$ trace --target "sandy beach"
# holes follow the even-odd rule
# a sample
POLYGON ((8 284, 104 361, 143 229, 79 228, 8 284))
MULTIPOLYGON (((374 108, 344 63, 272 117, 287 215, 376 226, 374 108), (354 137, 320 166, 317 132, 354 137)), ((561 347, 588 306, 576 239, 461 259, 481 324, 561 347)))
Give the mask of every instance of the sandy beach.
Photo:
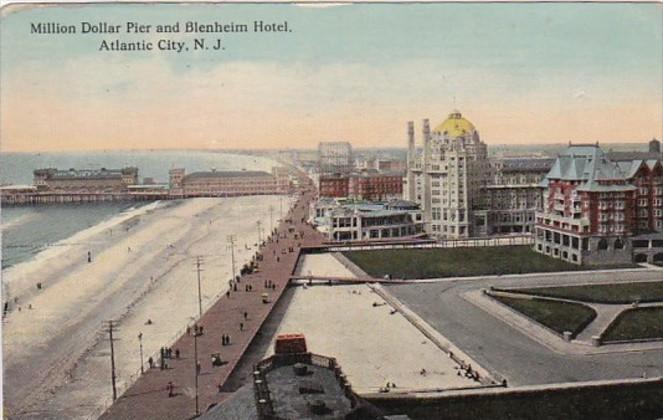
MULTIPOLYGON (((404 317, 398 313, 366 285, 331 286, 319 285, 310 287, 298 287, 276 334, 297 332, 305 334, 309 351, 337 358, 355 391, 361 393, 377 392, 389 382, 396 384, 398 391, 442 388, 446 389, 477 386, 476 382, 458 375, 457 366, 447 355, 428 339, 404 317)), ((297 270, 301 275, 353 277, 352 273, 330 254, 305 255, 297 270)), ((266 355, 273 354, 273 344, 266 355)))
MULTIPOLYGON (((17 265, 2 273, 13 306, 3 325, 3 347, 5 366, 5 413, 26 418, 96 418, 112 401, 108 336, 104 331, 104 321, 114 320, 117 327, 114 343, 118 391, 122 392, 139 374, 141 365, 138 334, 142 332, 143 361, 146 366, 148 357, 158 355, 160 347, 169 345, 198 315, 198 298, 195 265, 196 256, 202 257, 201 293, 203 310, 226 290, 231 274, 230 252, 226 239, 231 234, 236 236, 235 256, 237 270, 253 256, 258 238, 257 222, 261 221, 264 233, 270 229, 270 205, 275 225, 279 216, 280 198, 276 196, 193 199, 179 202, 155 203, 134 210, 82 232, 67 240, 71 245, 48 249, 31 261, 17 265), (92 253, 92 262, 87 262, 87 250, 92 253), (36 287, 37 281, 42 283, 41 290, 36 287)), ((284 213, 293 200, 283 197, 284 213)))

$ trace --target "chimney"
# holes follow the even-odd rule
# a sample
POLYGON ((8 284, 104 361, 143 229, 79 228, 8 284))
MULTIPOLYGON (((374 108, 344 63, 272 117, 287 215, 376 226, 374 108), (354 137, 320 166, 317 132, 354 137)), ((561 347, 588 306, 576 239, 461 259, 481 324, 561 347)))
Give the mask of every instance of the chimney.
POLYGON ((415 156, 415 144, 414 125, 414 121, 409 121, 407 124, 408 146, 408 164, 414 162, 415 156))
POLYGON ((430 161, 431 157, 431 139, 429 121, 427 118, 422 121, 423 127, 422 132, 424 139, 424 155, 422 171, 423 179, 423 197, 422 203, 423 215, 425 226, 429 229, 431 229, 432 212, 431 207, 432 202, 431 191, 430 161))
POLYGON ((424 156, 425 164, 429 164, 430 154, 430 130, 429 121, 428 119, 424 119, 422 123, 423 127, 422 131, 424 143, 424 156))

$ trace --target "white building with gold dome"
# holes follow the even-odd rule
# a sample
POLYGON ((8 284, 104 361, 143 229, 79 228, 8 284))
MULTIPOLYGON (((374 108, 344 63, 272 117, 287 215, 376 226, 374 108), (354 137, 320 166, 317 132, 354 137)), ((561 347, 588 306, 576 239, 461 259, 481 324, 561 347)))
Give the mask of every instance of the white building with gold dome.
POLYGON ((478 132, 472 123, 462 116, 461 112, 455 111, 431 132, 428 119, 423 120, 422 134, 423 138, 423 152, 418 154, 415 147, 414 122, 408 122, 408 168, 405 182, 404 193, 406 199, 419 203, 423 210, 426 229, 433 236, 449 238, 463 238, 488 234, 486 217, 475 219, 474 210, 481 206, 481 192, 489 183, 491 179, 490 164, 487 155, 487 145, 481 141, 478 132))
POLYGON ((404 182, 404 198, 419 203, 423 211, 425 231, 433 237, 453 239, 491 235, 518 234, 529 234, 533 232, 536 211, 542 209, 542 189, 539 184, 552 165, 553 160, 533 158, 505 159, 488 159, 486 144, 482 142, 475 126, 458 111, 454 111, 439 125, 430 131, 428 119, 423 120, 422 129, 423 145, 419 152, 415 145, 414 122, 408 122, 408 144, 407 173, 404 182))

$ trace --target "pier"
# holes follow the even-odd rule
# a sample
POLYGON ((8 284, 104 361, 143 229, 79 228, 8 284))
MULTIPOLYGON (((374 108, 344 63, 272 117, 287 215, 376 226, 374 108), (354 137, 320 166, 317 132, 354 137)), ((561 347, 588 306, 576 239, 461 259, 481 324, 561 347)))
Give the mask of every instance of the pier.
MULTIPOLYGON (((181 194, 173 194, 169 190, 157 191, 150 191, 140 190, 125 192, 52 192, 22 191, 10 190, 5 187, 0 187, 0 204, 8 206, 54 204, 83 203, 89 203, 123 201, 147 201, 170 200, 205 197, 234 197, 254 195, 266 195, 269 193, 235 193, 181 194)), ((275 190, 270 194, 283 194, 284 192, 275 190)))

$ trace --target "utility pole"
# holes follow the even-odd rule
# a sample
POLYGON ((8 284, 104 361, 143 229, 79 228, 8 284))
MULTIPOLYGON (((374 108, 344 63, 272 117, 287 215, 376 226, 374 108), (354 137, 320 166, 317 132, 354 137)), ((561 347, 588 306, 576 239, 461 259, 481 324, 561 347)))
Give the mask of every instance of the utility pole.
POLYGON ((195 383, 195 416, 199 416, 199 385, 198 381, 199 377, 198 360, 198 349, 197 344, 198 328, 194 328, 194 365, 195 379, 194 377, 195 383))
POLYGON ((117 400, 116 377, 114 355, 113 332, 116 328, 113 324, 112 319, 107 322, 107 330, 109 334, 111 363, 111 377, 113 396, 113 401, 117 400))
POLYGON ((283 197, 281 194, 279 197, 279 209, 280 217, 282 220, 283 216, 283 197))
POLYGON ((197 256, 195 266, 196 266, 197 278, 198 293, 199 313, 199 318, 202 317, 202 307, 201 284, 201 272, 203 271, 202 266, 203 261, 201 256, 197 256))
POLYGON ((145 373, 144 372, 143 352, 142 337, 143 336, 142 332, 139 332, 138 337, 139 342, 140 358, 141 363, 140 368, 141 374, 145 373))
POLYGON ((234 283, 236 276, 235 260, 234 253, 234 249, 236 238, 236 236, 231 234, 232 235, 228 235, 226 239, 229 245, 227 246, 230 248, 231 252, 231 258, 232 276, 232 280, 234 283))

